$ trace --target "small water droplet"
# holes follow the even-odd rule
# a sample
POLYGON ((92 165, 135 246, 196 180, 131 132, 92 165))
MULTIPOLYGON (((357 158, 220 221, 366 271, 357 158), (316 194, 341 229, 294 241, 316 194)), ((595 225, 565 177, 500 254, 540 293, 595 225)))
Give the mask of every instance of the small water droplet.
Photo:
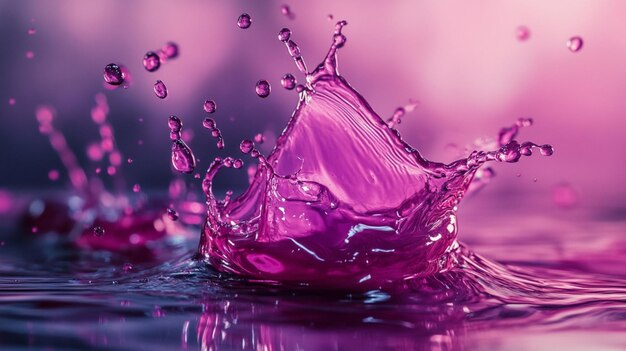
POLYGON ((120 66, 116 64, 112 63, 105 66, 104 71, 104 78, 105 82, 111 85, 116 85, 114 86, 121 85, 124 81, 124 75, 122 70, 120 66))
POLYGON ((103 227, 99 226, 96 226, 92 228, 92 232, 95 236, 100 237, 102 237, 105 233, 105 229, 103 227))
POLYGON ((269 83, 265 80, 260 80, 256 83, 256 87, 255 89, 258 96, 262 98, 265 98, 270 95, 271 89, 271 87, 269 83))
POLYGON ((254 148, 254 142, 248 139, 244 139, 240 144, 240 149, 242 153, 247 154, 251 152, 254 148))
POLYGON ((48 172, 48 177, 51 181, 55 181, 59 179, 59 171, 55 169, 53 169, 48 172))
POLYGON ((292 31, 288 28, 282 28, 279 32, 278 34, 278 38, 281 42, 285 42, 289 40, 291 36, 292 31))
POLYGON ((132 164, 133 163, 133 159, 132 158, 128 158, 127 161, 128 164, 132 164))
POLYGON ((582 49, 583 45, 583 40, 582 38, 578 36, 574 36, 567 41, 566 45, 568 49, 572 52, 578 52, 582 49))
POLYGON ((243 14, 239 16, 237 23, 240 29, 245 29, 249 28, 252 22, 250 15, 243 13, 243 14))
POLYGON ((233 168, 238 169, 239 169, 244 165, 243 160, 239 159, 235 159, 237 160, 234 160, 233 164, 233 168))
POLYGON ((263 134, 259 133, 257 133, 254 137, 254 142, 258 144, 262 144, 263 143, 265 139, 263 134))
POLYGON ((292 74, 288 73, 281 78, 281 84, 285 89, 289 90, 293 90, 296 86, 296 79, 292 74))
POLYGON ((25 55, 26 58, 29 59, 33 59, 34 57, 34 52, 32 51, 27 51, 25 55))
POLYGON ((182 128, 182 122, 177 116, 173 115, 168 118, 168 125, 170 129, 170 131, 175 133, 180 132, 180 131, 182 128))
POLYGON ((549 156, 553 155, 554 151, 553 147, 551 145, 547 144, 540 146, 540 151, 543 156, 549 156))
POLYGON ((281 13, 290 19, 294 19, 295 17, 295 16, 288 5, 287 4, 283 4, 282 6, 281 4, 281 13))
POLYGON ((206 100, 203 105, 204 111, 210 114, 214 113, 216 110, 216 103, 212 100, 206 100))
POLYGON ((16 104, 16 99, 14 98, 9 98, 8 101, 9 105, 13 106, 14 105, 16 104))
POLYGON ((154 71, 158 70, 161 64, 159 56, 154 52, 151 51, 146 53, 143 59, 143 65, 146 70, 150 72, 154 72, 154 71))
POLYGON ((140 192, 141 188, 139 184, 134 184, 133 187, 133 192, 137 193, 140 192))
POLYGON ((167 97, 168 93, 167 88, 164 83, 160 80, 157 80, 157 81, 154 86, 154 90, 155 94, 158 98, 163 99, 167 97))
POLYGON ((216 123, 214 119, 207 117, 203 120, 203 127, 208 129, 212 129, 212 130, 216 128, 216 123))
POLYGON ((177 44, 173 42, 169 42, 165 44, 161 50, 163 54, 164 54, 166 58, 171 59, 178 57, 179 53, 179 48, 177 44))
POLYGON ((516 36, 519 41, 525 41, 529 39, 530 37, 530 31, 528 27, 524 26, 519 26, 516 31, 516 36))
POLYGON ((124 263, 122 267, 122 270, 127 273, 131 271, 133 269, 133 265, 130 263, 124 263))
POLYGON ((28 29, 27 32, 28 35, 32 35, 36 34, 36 29, 32 27, 28 29))
POLYGON ((171 221, 177 221, 179 217, 177 213, 174 209, 168 208, 167 211, 167 215, 171 221))

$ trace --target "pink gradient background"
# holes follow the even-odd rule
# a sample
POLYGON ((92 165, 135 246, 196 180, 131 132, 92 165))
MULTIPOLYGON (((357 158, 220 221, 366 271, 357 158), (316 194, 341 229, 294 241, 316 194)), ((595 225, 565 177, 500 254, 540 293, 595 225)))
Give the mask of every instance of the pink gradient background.
MULTIPOLYGON (((67 1, 0 2, 0 28, 3 32, 0 73, 5 82, 0 90, 0 110, 5 126, 1 132, 4 164, 19 164, 2 170, 0 188, 61 187, 47 179, 48 170, 62 167, 44 137, 37 132, 33 109, 43 103, 55 106, 59 116, 56 124, 68 135, 69 142, 84 160, 83 148, 98 135, 88 116, 94 95, 103 90, 101 69, 109 62, 125 64, 133 74, 133 85, 127 90, 107 91, 113 123, 123 155, 136 161, 128 167, 129 187, 138 182, 144 188, 166 189, 170 174, 166 119, 169 114, 179 115, 196 136, 190 144, 201 159, 199 169, 206 169, 209 158, 217 155, 213 140, 201 126, 203 101, 211 96, 218 104, 217 120, 225 135, 228 154, 234 155, 239 140, 267 129, 279 134, 296 104, 296 93, 283 90, 278 82, 284 73, 297 71, 276 33, 284 26, 291 28, 310 68, 322 58, 330 43, 334 22, 327 19, 328 13, 348 21, 346 46, 340 54, 340 72, 384 118, 412 98, 422 102, 418 109, 407 115, 399 128, 404 137, 430 159, 449 162, 454 158, 446 145, 452 142, 462 145, 471 144, 476 137, 493 137, 501 126, 509 125, 522 116, 534 117, 536 126, 523 130, 520 139, 553 144, 556 152, 551 158, 533 157, 514 165, 495 165, 498 176, 484 193, 503 197, 536 194, 549 202, 551 189, 562 181, 570 183, 579 196, 579 204, 593 207, 622 202, 626 197, 625 177, 626 119, 626 21, 626 2, 616 1, 436 1, 394 1, 383 2, 339 1, 287 1, 296 17, 293 21, 280 13, 281 2, 257 1, 67 1), (163 65, 157 73, 147 73, 141 65, 142 55, 171 39, 180 45, 180 58, 163 65), (254 83, 261 78, 269 80, 273 89, 269 99, 259 99, 254 92, 254 83), (162 102, 153 95, 152 86, 158 78, 167 84, 170 96, 162 102), (574 34, 584 38, 584 48, 572 54, 564 44, 574 34), (247 31, 236 28, 237 17, 244 12, 251 14, 254 23, 247 31), (519 42, 515 30, 522 24, 531 29, 530 40, 519 42), (24 57, 28 50, 34 51, 34 60, 24 57), (12 96, 18 101, 13 107, 7 103, 12 96), (137 146, 136 140, 144 139, 144 147, 137 146), (31 25, 38 33, 28 36, 31 25)), ((245 185, 245 170, 239 176, 245 185)))

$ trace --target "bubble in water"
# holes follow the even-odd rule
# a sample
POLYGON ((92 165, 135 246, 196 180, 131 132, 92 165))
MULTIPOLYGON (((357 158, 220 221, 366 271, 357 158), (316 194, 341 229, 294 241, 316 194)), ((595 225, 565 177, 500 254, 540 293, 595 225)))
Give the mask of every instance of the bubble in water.
POLYGON ((159 56, 155 53, 151 51, 146 53, 143 59, 143 64, 146 70, 150 72, 154 72, 154 71, 158 70, 161 64, 159 56))
POLYGON ((165 44, 161 50, 166 57, 166 58, 171 59, 178 57, 179 53, 179 48, 177 44, 173 42, 169 42, 165 44))
POLYGON ((283 28, 279 31, 278 35, 278 39, 282 42, 285 42, 289 40, 291 36, 291 30, 288 28, 283 28))
POLYGON ((157 97, 161 99, 163 99, 167 97, 168 93, 167 88, 164 83, 160 80, 157 80, 157 81, 154 86, 154 92, 157 97))
POLYGON ((237 22, 237 23, 240 29, 245 29, 249 28, 252 22, 250 15, 249 15, 245 13, 241 15, 240 15, 237 22))
POLYGON ((92 232, 95 236, 100 237, 102 237, 105 233, 105 229, 103 227, 99 226, 96 226, 92 228, 92 232))
POLYGON ((137 193, 140 192, 141 188, 142 187, 138 184, 134 184, 133 187, 133 192, 137 193))
POLYGON ((179 217, 177 213, 174 209, 168 208, 167 211, 167 215, 171 221, 177 221, 179 217))
POLYGON ((247 154, 251 152, 253 150, 254 146, 254 142, 248 139, 246 139, 242 141, 240 145, 240 149, 242 153, 247 154))
POLYGON ((260 80, 256 83, 256 87, 255 89, 258 96, 262 98, 265 98, 270 95, 271 89, 271 87, 269 83, 265 80, 260 80))
POLYGON ((285 89, 289 90, 293 90, 296 86, 296 79, 292 74, 288 73, 281 78, 281 84, 285 89))
POLYGON ((530 31, 528 27, 524 26, 519 26, 516 31, 516 36, 519 41, 525 41, 529 39, 530 37, 530 31))
POLYGON ((214 113, 216 110, 216 103, 212 100, 206 100, 203 105, 204 111, 210 114, 214 113))
POLYGON ((28 35, 32 35, 36 34, 36 29, 32 27, 28 29, 27 32, 28 35))
POLYGON ((582 38, 578 36, 574 36, 567 41, 566 45, 568 49, 572 52, 577 52, 581 50, 583 46, 583 40, 582 38))
POLYGON ((116 85, 114 86, 121 85, 124 81, 124 74, 120 66, 111 62, 110 64, 106 65, 104 69, 104 78, 105 82, 111 85, 116 85))

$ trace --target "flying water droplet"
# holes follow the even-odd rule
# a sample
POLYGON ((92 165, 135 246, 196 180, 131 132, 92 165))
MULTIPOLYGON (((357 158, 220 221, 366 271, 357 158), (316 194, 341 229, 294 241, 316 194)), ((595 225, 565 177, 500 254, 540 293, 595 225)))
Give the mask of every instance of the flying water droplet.
POLYGON ((240 144, 240 149, 242 153, 247 154, 251 152, 254 148, 254 142, 248 139, 244 139, 240 144))
POLYGON ((157 81, 154 86, 154 92, 157 97, 161 99, 165 99, 167 97, 168 93, 167 88, 164 83, 160 80, 157 80, 157 81))
POLYGON ((567 41, 566 45, 569 50, 574 53, 578 52, 582 49, 583 45, 583 40, 582 38, 578 36, 574 36, 567 41))
POLYGON ((237 23, 240 29, 246 29, 250 27, 252 22, 250 15, 243 13, 243 14, 239 16, 237 23))
POLYGON ((265 80, 260 80, 256 83, 256 87, 255 89, 258 96, 262 98, 265 98, 269 96, 271 91, 271 87, 269 83, 265 80))
POLYGON ((291 36, 291 30, 288 28, 283 28, 279 31, 278 35, 278 39, 282 42, 285 42, 289 40, 291 36))
POLYGON ((281 84, 285 89, 289 90, 293 90, 296 86, 296 79, 292 74, 288 73, 281 78, 281 84))
POLYGON ((159 56, 155 53, 151 51, 146 53, 143 59, 143 65, 146 70, 150 72, 154 72, 154 71, 158 70, 161 64, 159 56))
POLYGON ((28 29, 27 32, 28 35, 32 35, 36 34, 36 29, 32 27, 28 29))
POLYGON ((26 58, 29 59, 33 59, 34 57, 34 52, 32 51, 27 51, 25 55, 26 58))
POLYGON ((130 263, 124 263, 122 267, 122 270, 126 273, 130 272, 133 268, 133 265, 130 263))
POLYGON ((295 15, 294 14, 291 10, 289 6, 287 4, 283 4, 282 6, 281 4, 281 13, 290 19, 295 19, 295 15))
POLYGON ((525 41, 529 39, 530 37, 530 31, 528 27, 524 26, 519 26, 516 31, 516 36, 519 41, 525 41))
POLYGON ((182 173, 192 173, 195 168, 195 158, 191 150, 182 139, 172 141, 171 156, 171 161, 174 168, 178 171, 182 173))
POLYGON ((216 110, 216 103, 212 100, 206 100, 203 105, 204 111, 210 114, 214 113, 216 110))
POLYGON ((105 82, 109 84, 114 86, 121 85, 124 81, 124 74, 120 66, 116 64, 112 63, 105 66, 104 71, 104 78, 105 82))
POLYGON ((173 42, 167 42, 163 47, 161 50, 167 59, 172 59, 178 57, 179 53, 179 48, 177 44, 173 42))
POLYGON ((167 211, 167 215, 171 221, 177 221, 179 217, 177 213, 174 209, 168 208, 167 211))
POLYGON ((141 188, 142 187, 138 184, 134 184, 133 187, 133 192, 137 193, 140 192, 141 188))

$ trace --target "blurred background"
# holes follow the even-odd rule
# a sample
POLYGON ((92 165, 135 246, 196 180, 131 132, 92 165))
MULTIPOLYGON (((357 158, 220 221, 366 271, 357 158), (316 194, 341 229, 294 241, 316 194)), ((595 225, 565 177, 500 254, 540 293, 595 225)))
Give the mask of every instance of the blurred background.
MULTIPOLYGON (((89 161, 85 149, 100 138, 90 115, 96 93, 105 93, 110 107, 109 115, 123 159, 132 158, 133 163, 122 162, 122 170, 129 192, 136 182, 145 190, 166 190, 174 174, 170 166, 167 116, 175 114, 184 121, 187 140, 200 160, 198 170, 202 174, 214 156, 242 156, 238 151, 239 141, 263 131, 267 139, 262 150, 268 154, 275 138, 285 126, 297 102, 297 93, 280 87, 281 75, 290 72, 303 81, 282 43, 275 38, 279 29, 289 26, 310 68, 319 62, 327 51, 336 20, 347 19, 347 43, 340 53, 340 72, 383 118, 413 98, 421 103, 415 111, 406 115, 399 129, 404 138, 430 160, 450 162, 457 154, 449 145, 470 146, 478 137, 495 137, 500 127, 512 125, 518 117, 533 117, 535 126, 523 130, 519 139, 554 145, 554 156, 525 158, 518 164, 493 164, 497 176, 482 194, 505 199, 503 205, 537 195, 538 202, 553 204, 554 195, 576 198, 562 206, 600 207, 626 200, 626 157, 624 153, 626 122, 626 1, 491 1, 471 2, 449 1, 388 1, 384 2, 340 1, 137 1, 111 0, 101 1, 61 0, 52 2, 1 0, 0 5, 0 76, 1 156, 0 191, 23 191, 68 188, 67 175, 46 137, 40 134, 35 116, 36 106, 49 105, 56 110, 55 126, 62 131, 89 175, 107 178, 106 172, 94 174, 100 163, 89 161), (161 48, 168 40, 179 44, 180 56, 163 64, 157 72, 149 73, 141 66, 144 53, 161 48), (109 90, 103 85, 102 70, 111 62, 126 66, 133 77, 128 89, 109 90), (201 121, 207 116, 202 107, 206 99, 216 100, 217 110, 214 116, 225 137, 226 149, 219 151, 201 121), (272 86, 272 94, 264 100, 256 96, 254 86, 259 79, 267 79, 272 86), (168 86, 169 96, 162 101, 154 96, 153 85, 158 78, 168 86), (585 46, 578 52, 569 51, 565 43, 573 36, 581 36, 585 46), (238 28, 237 19, 243 12, 252 16, 252 26, 245 30, 238 28), (528 28, 528 38, 519 39, 519 26, 528 28), (289 5, 292 17, 281 13, 282 4, 289 5), (49 171, 59 170, 59 180, 50 180, 49 171)), ((244 170, 223 172, 222 186, 240 188, 246 185, 247 174, 244 170)), ((199 180, 190 175, 184 177, 199 190, 199 180)))

